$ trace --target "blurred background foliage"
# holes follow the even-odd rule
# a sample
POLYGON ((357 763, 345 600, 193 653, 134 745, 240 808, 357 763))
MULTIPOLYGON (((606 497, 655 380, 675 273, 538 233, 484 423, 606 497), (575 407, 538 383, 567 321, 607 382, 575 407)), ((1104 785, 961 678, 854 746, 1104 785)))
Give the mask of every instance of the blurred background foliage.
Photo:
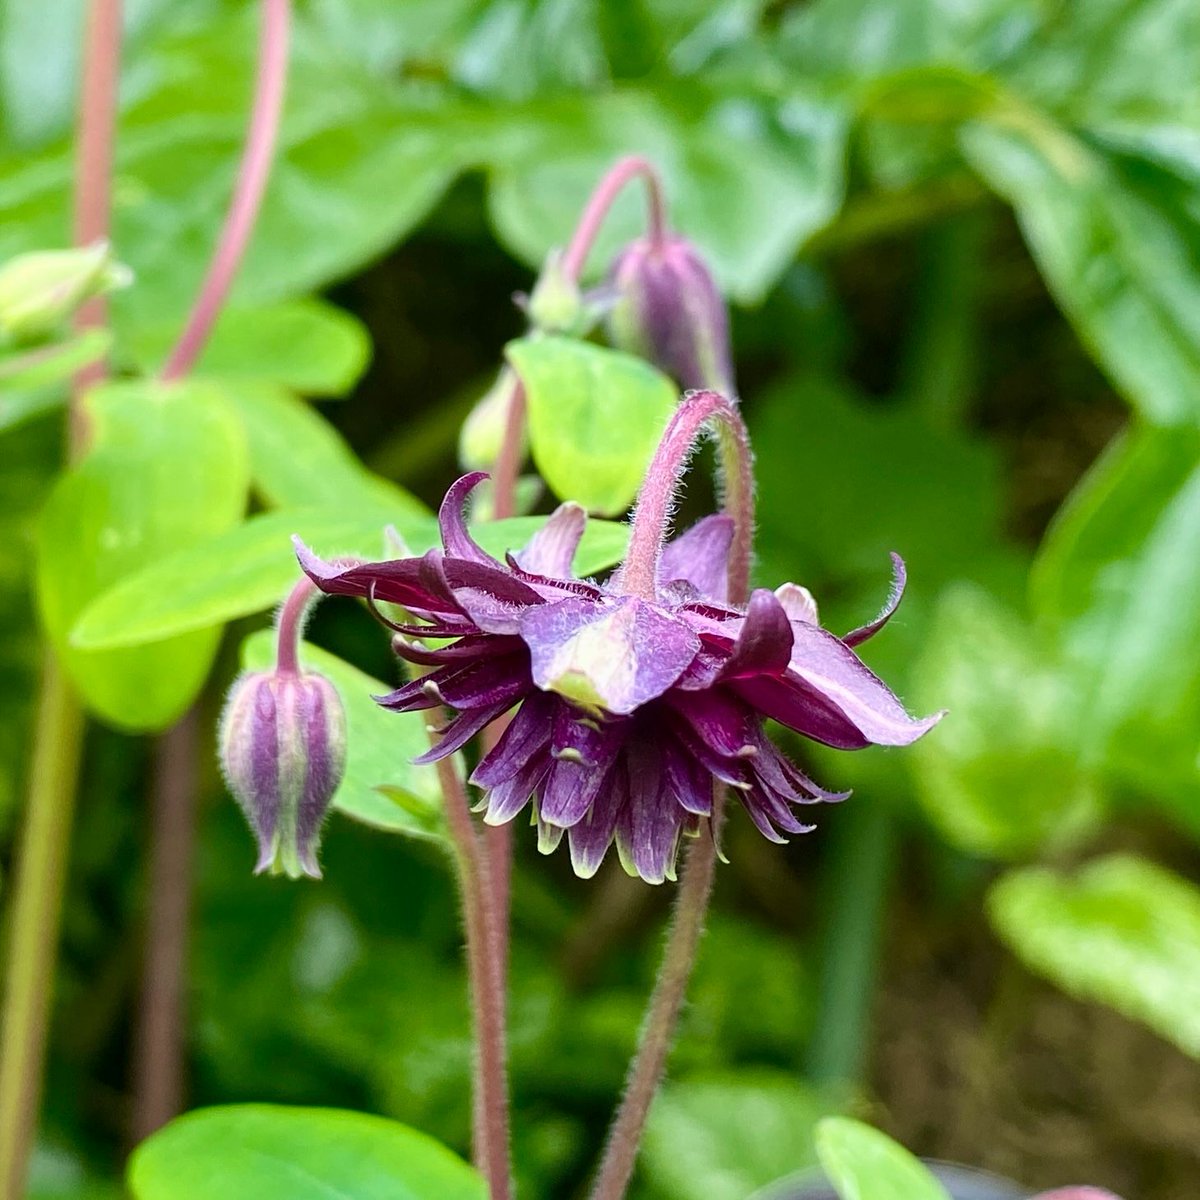
MULTIPOLYGON (((823 1113, 859 1111, 920 1153, 974 1162, 1041 1186, 1086 1178, 1140 1200, 1187 1200, 1200 1167, 1200 889, 1200 74, 1200 7, 1191 0, 726 0, 300 0, 280 155, 249 257, 195 381, 237 408, 247 445, 208 422, 170 452, 213 458, 207 537, 236 521, 249 482, 264 507, 420 516, 453 475, 457 429, 523 322, 508 299, 568 234, 586 194, 617 155, 641 151, 663 170, 674 222, 701 246, 733 301, 739 382, 759 461, 759 578, 805 582, 835 631, 869 616, 886 587, 888 549, 905 554, 912 584, 904 609, 868 657, 917 711, 949 706, 953 716, 911 752, 808 753, 821 777, 858 793, 790 849, 769 848, 735 820, 691 1000, 638 1176, 643 1200, 735 1200, 813 1160, 811 1125, 823 1113)), ((196 879, 189 1057, 191 1103, 265 1099, 382 1111, 465 1148, 469 1127, 467 1022, 452 881, 431 841, 390 838, 335 817, 318 888, 250 878, 250 839, 208 764, 196 879)), ((140 0, 127 6, 113 242, 137 283, 113 298, 116 364, 131 371, 160 365, 196 289, 225 207, 244 131, 257 25, 255 5, 233 0, 140 0)), ((587 1176, 634 1040, 668 896, 608 870, 585 884, 518 838, 513 994, 516 1155, 524 1195, 572 1197, 587 1176)), ((130 1107, 128 1065, 144 913, 149 741, 99 723, 91 728, 73 853, 36 1196, 115 1196, 130 1107)), ((8 0, 0 13, 0 257, 67 242, 80 0, 8 0)), ((0 663, 0 823, 6 876, 21 787, 37 652, 30 588, 33 530, 59 459, 60 397, 36 389, 0 398, 0 663)), ((174 695, 131 717, 127 694, 88 696, 100 715, 135 730, 160 728, 188 704, 217 656, 201 704, 213 716, 238 654, 213 620, 174 695)), ((390 677, 386 645, 353 608, 325 606, 310 635, 376 677, 390 677)), ((592 259, 592 278, 636 228, 639 198, 627 196, 592 259)), ((39 567, 67 594, 84 571, 63 534, 60 560, 39 567)), ((86 583, 59 617, 58 639, 113 572, 86 583)))

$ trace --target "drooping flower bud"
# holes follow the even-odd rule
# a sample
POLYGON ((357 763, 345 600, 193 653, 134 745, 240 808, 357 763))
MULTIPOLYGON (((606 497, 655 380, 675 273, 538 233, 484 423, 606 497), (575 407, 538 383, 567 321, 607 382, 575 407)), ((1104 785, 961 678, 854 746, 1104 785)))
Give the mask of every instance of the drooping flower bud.
POLYGON ((731 398, 735 393, 730 345, 728 311, 709 270, 695 246, 683 236, 668 234, 657 241, 643 237, 628 245, 615 260, 608 280, 616 295, 607 318, 608 335, 616 347, 645 358, 673 377, 684 390, 712 390, 731 398))
POLYGON ((127 268, 115 262, 107 242, 98 242, 90 246, 66 250, 32 252, 14 257, 0 267, 0 336, 15 342, 35 341, 50 334, 89 298, 128 283, 132 277, 127 268))
POLYGON ((247 818, 260 847, 255 872, 321 878, 316 856, 322 823, 344 771, 346 750, 346 719, 341 699, 332 684, 320 674, 287 670, 245 673, 234 683, 221 721, 220 756, 228 785, 247 818))

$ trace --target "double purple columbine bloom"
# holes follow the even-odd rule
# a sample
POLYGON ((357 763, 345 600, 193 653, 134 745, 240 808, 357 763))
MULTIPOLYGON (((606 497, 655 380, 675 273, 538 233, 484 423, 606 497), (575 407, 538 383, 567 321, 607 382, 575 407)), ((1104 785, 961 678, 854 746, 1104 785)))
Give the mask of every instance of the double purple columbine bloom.
POLYGON ((942 714, 916 721, 852 650, 883 627, 899 602, 904 582, 903 563, 895 557, 896 580, 887 604, 875 621, 840 638, 820 628, 812 596, 796 585, 754 592, 745 611, 727 603, 726 564, 734 532, 732 519, 718 514, 702 520, 662 549, 654 601, 622 592, 619 571, 604 585, 571 577, 571 565, 587 519, 579 505, 562 504, 526 547, 503 564, 481 550, 467 532, 464 509, 469 494, 485 475, 465 475, 449 490, 439 514, 444 551, 348 568, 327 564, 298 544, 301 565, 322 591, 400 604, 422 623, 396 626, 395 650, 403 659, 433 669, 379 701, 402 713, 445 705, 457 711, 421 763, 448 756, 515 706, 520 706, 494 748, 481 759, 470 780, 485 791, 486 822, 497 825, 510 821, 532 802, 541 851, 550 852, 567 834, 574 871, 585 878, 595 873, 614 839, 625 868, 654 884, 673 877, 681 834, 696 834, 713 809, 714 784, 731 787, 759 830, 772 841, 812 829, 796 816, 796 806, 845 798, 819 787, 775 748, 763 729, 767 717, 817 741, 842 749, 909 744, 931 728, 942 714), (422 643, 425 638, 453 640, 435 648, 422 643))

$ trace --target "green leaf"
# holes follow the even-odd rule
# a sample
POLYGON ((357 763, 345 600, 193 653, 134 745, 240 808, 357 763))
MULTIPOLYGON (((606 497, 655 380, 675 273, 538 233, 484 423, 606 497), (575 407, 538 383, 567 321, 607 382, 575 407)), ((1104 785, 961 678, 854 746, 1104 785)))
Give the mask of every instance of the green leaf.
POLYGON ((1014 205, 1027 241, 1055 297, 1098 362, 1145 418, 1158 424, 1200 424, 1200 229, 1193 214, 1198 177, 1185 178, 1165 165, 1082 140, 1038 113, 1009 105, 998 110, 994 124, 969 127, 962 138, 966 154, 987 182, 1014 205))
MULTIPOLYGON (((193 377, 210 376, 234 382, 261 381, 278 384, 305 395, 342 396, 354 386, 370 359, 370 342, 366 330, 354 316, 323 301, 306 299, 246 308, 226 308, 219 317, 201 355, 191 373, 193 377)), ((122 347, 134 366, 148 374, 156 373, 174 345, 179 333, 178 321, 171 319, 139 324, 122 347)))
POLYGON ((367 471, 338 432, 315 409, 276 385, 246 381, 229 385, 229 397, 244 421, 250 449, 251 473, 256 491, 271 505, 300 507, 323 503, 344 512, 356 508, 365 514, 379 514, 388 522, 401 515, 422 516, 429 512, 418 499, 399 486, 367 471))
MULTIPOLYGON (((45 507, 37 539, 37 586, 43 620, 59 656, 89 707, 106 720, 129 729, 156 729, 171 724, 193 700, 208 673, 220 634, 219 628, 200 629, 186 636, 130 649, 93 651, 71 646, 67 635, 88 602, 126 577, 176 551, 201 542, 235 524, 244 509, 248 480, 247 457, 241 426, 219 389, 202 383, 129 382, 106 385, 89 393, 82 404, 92 441, 85 457, 59 479, 45 507)), ((221 564, 210 561, 206 569, 217 572, 221 564)))
POLYGON ((991 921, 1008 946, 1032 969, 1080 999, 1100 1002, 1151 1028, 1190 1055, 1200 1058, 1200 889, 1154 864, 1132 856, 1114 855, 1090 863, 1073 876, 1062 876, 1041 867, 1009 872, 994 886, 987 905, 991 921))
POLYGON ((550 488, 561 498, 576 500, 590 511, 606 515, 618 515, 633 502, 659 439, 677 402, 675 384, 644 361, 627 354, 564 337, 548 337, 511 342, 505 352, 524 384, 528 402, 530 440, 534 460, 550 488))
MULTIPOLYGON (((731 95, 710 102, 692 86, 687 94, 619 92, 541 101, 520 151, 493 168, 488 207, 500 237, 533 266, 540 266, 550 248, 566 244, 588 195, 620 155, 641 152, 661 171, 674 225, 699 245, 723 288, 742 303, 759 301, 809 236, 829 221, 840 206, 844 185, 845 115, 838 104, 796 88, 776 110, 752 96, 731 95)), ((589 260, 593 275, 603 272, 618 248, 644 230, 644 198, 631 186, 613 208, 589 260)))
POLYGON ((790 1074, 759 1069, 666 1084, 657 1097, 650 1114, 641 1151, 640 1170, 656 1194, 676 1200, 743 1200, 759 1187, 816 1163, 811 1131, 818 1120, 830 1111, 830 1106, 790 1074))
MULTIPOLYGON (((303 642, 300 655, 302 666, 326 676, 339 691, 347 716, 347 759, 344 777, 331 803, 337 810, 375 828, 438 840, 445 838, 441 794, 434 766, 414 766, 411 760, 429 750, 426 713, 394 713, 379 706, 372 698, 393 691, 393 686, 370 677, 336 656, 303 642)), ((269 670, 275 662, 275 633, 268 628, 252 635, 242 644, 242 665, 245 670, 269 670)))
MULTIPOLYGON (((384 518, 311 508, 291 508, 250 518, 238 527, 162 559, 117 584, 88 607, 72 631, 72 644, 93 649, 133 645, 218 624, 267 609, 279 602, 300 575, 290 538, 297 533, 316 551, 328 556, 353 555, 375 560, 385 549, 384 518)), ((586 577, 622 559, 628 534, 625 526, 591 519, 576 557, 576 573, 586 577)), ((483 547, 502 558, 505 551, 522 548, 545 521, 545 516, 506 519, 473 527, 473 532, 483 547)), ((393 522, 413 552, 419 554, 439 543, 434 519, 398 514, 393 522)))
POLYGON ((919 712, 942 706, 950 710, 945 722, 908 750, 918 796, 929 817, 953 843, 973 853, 991 857, 1019 856, 1041 847, 1061 848, 1078 840, 1095 826, 1103 812, 1103 797, 1093 772, 1079 763, 1080 732, 1079 699, 1071 676, 1054 662, 1030 629, 980 589, 961 584, 943 594, 913 673, 913 703, 919 712))
POLYGON ((482 1178, 446 1148, 422 1133, 381 1117, 342 1110, 247 1104, 201 1109, 178 1118, 134 1150, 126 1179, 135 1200, 272 1200, 427 1200, 485 1200, 482 1178))
POLYGON ((1136 428, 1111 446, 1059 514, 1036 561, 1032 581, 1032 601, 1045 630, 1057 638, 1083 680, 1081 724, 1086 732, 1084 750, 1090 761, 1110 763, 1140 789, 1169 794, 1179 815, 1200 831, 1200 772, 1197 768, 1200 731, 1200 681, 1194 665, 1200 660, 1200 459, 1200 431, 1136 428))
POLYGON ((65 403, 68 396, 68 383, 76 371, 102 357, 108 349, 111 339, 106 331, 88 330, 51 345, 0 354, 0 432, 17 426, 65 403))
POLYGON ((827 1117, 817 1125, 816 1148, 822 1165, 842 1200, 951 1200, 945 1189, 921 1163, 904 1148, 876 1129, 850 1118, 827 1117))

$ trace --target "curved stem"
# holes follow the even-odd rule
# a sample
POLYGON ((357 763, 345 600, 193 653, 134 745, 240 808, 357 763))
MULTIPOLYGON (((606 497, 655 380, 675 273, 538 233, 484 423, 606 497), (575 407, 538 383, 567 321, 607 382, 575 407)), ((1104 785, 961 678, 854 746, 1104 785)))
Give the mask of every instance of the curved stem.
POLYGON ((319 593, 319 588, 306 576, 302 576, 295 584, 285 600, 277 619, 277 649, 275 669, 277 673, 294 674, 299 673, 298 651, 305 619, 312 603, 319 593))
POLYGON ((647 195, 647 236, 654 247, 660 246, 666 235, 665 204, 661 179, 655 167, 642 156, 629 156, 619 160, 603 178, 590 197, 562 260, 562 267, 568 278, 578 281, 599 231, 618 195, 630 181, 641 175, 645 183, 647 195))
MULTIPOLYGON (((703 929, 712 884, 724 804, 724 788, 715 785, 709 836, 702 835, 694 842, 685 861, 659 975, 649 1003, 636 1056, 630 1066, 626 1090, 612 1125, 591 1200, 622 1200, 631 1177, 647 1115, 661 1079, 703 929)), ((659 444, 639 496, 621 583, 625 591, 652 599, 656 596, 658 562, 678 483, 697 442, 711 422, 720 422, 723 508, 736 524, 729 562, 729 592, 732 603, 744 603, 748 595, 751 538, 753 530, 753 486, 748 435, 736 406, 715 392, 690 393, 675 412, 659 444)))
POLYGON ((274 154, 281 117, 288 62, 290 0, 263 0, 259 58, 252 114, 234 192, 216 250, 195 303, 181 335, 161 373, 164 380, 177 380, 189 371, 202 350, 230 288, 256 222, 274 154))
POLYGON ((475 1159, 489 1185, 489 1200, 509 1200, 511 1193, 504 1000, 502 991, 495 986, 499 968, 494 955, 502 943, 501 914, 496 910, 488 862, 471 819, 465 788, 449 756, 436 762, 459 876, 466 933, 467 960, 476 1049, 474 1108, 475 1159))
POLYGON ((82 710, 61 668, 47 652, 34 735, 27 806, 20 844, 13 897, 0 1060, 0 1196, 20 1197, 24 1194, 29 1148, 37 1124, 48 1016, 84 726, 82 710))
POLYGON ((719 423, 723 508, 734 519, 735 529, 729 562, 730 598, 733 603, 744 602, 747 594, 753 530, 753 481, 751 456, 747 432, 735 404, 715 392, 703 391, 688 394, 675 411, 659 443, 639 495, 632 523, 629 546, 620 578, 623 591, 653 600, 657 594, 657 570, 680 478, 698 442, 710 423, 719 423))

